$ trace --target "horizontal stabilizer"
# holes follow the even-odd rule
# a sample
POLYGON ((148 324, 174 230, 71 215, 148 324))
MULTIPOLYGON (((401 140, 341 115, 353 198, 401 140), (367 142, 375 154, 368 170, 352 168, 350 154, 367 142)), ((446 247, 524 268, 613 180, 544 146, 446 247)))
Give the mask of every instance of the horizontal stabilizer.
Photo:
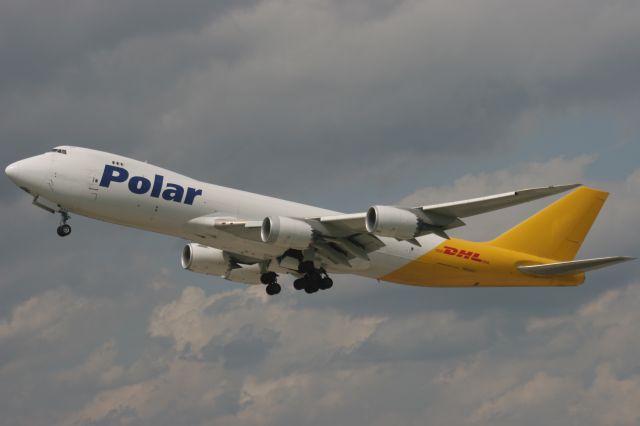
POLYGON ((521 272, 529 274, 542 275, 572 275, 610 266, 619 263, 633 260, 636 258, 623 256, 618 256, 614 257, 610 257, 590 259, 570 261, 537 265, 523 266, 517 267, 521 272))

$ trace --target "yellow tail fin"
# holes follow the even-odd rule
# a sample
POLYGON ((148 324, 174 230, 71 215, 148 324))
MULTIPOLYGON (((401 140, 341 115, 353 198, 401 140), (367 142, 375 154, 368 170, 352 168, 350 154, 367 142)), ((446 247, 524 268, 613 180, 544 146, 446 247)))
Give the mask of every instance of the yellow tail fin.
POLYGON ((566 261, 574 259, 577 253, 609 193, 585 187, 581 187, 557 201, 498 237, 489 243, 496 246, 561 261, 566 261))

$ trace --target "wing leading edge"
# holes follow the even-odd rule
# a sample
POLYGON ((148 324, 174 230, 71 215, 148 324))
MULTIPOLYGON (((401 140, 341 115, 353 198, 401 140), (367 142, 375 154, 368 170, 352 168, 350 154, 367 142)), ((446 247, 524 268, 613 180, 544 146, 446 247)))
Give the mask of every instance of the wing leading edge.
MULTIPOLYGON (((454 202, 432 205, 420 206, 412 208, 397 208, 413 213, 423 224, 421 232, 411 238, 423 235, 442 232, 446 230, 465 225, 461 218, 477 215, 521 204, 561 193, 582 185, 580 184, 564 185, 532 188, 454 202)), ((337 232, 346 235, 357 233, 368 233, 366 225, 367 212, 359 213, 310 218, 333 228, 337 232)))

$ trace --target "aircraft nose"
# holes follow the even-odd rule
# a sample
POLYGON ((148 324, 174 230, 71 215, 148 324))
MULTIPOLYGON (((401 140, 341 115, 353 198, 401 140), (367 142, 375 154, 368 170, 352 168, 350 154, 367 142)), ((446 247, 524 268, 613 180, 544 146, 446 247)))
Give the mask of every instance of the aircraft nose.
POLYGON ((34 189, 42 188, 48 168, 39 157, 32 157, 26 159, 20 160, 9 165, 5 168, 5 173, 9 179, 19 186, 34 189))
POLYGON ((5 174, 13 181, 16 182, 20 179, 21 175, 24 175, 24 169, 23 164, 24 160, 20 160, 20 161, 15 162, 7 166, 5 170, 5 174))

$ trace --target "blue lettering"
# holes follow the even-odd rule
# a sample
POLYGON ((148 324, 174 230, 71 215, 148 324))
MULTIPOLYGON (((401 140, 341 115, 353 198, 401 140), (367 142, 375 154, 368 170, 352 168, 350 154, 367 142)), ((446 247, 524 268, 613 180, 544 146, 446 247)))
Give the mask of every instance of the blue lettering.
POLYGON ((125 182, 128 178, 129 174, 126 169, 114 166, 106 165, 105 166, 102 177, 99 185, 108 188, 111 182, 125 182), (117 175, 114 174, 117 173, 117 175))
POLYGON ((164 184, 164 176, 160 175, 154 175, 153 182, 142 176, 134 176, 129 179, 129 172, 124 168, 106 164, 100 182, 100 186, 108 188, 111 182, 122 183, 128 181, 127 185, 128 189, 131 193, 140 195, 149 193, 151 191, 149 195, 154 198, 158 198, 161 196, 164 200, 182 203, 184 197, 184 204, 193 205, 194 199, 203 194, 203 190, 190 187, 186 187, 186 196, 185 193, 185 188, 179 184, 169 183, 164 184), (163 184, 165 186, 163 191, 163 184))
POLYGON ((137 176, 133 176, 128 183, 128 187, 131 192, 135 194, 143 194, 149 191, 151 186, 151 182, 147 179, 143 177, 137 176))
POLYGON ((167 189, 164 190, 161 197, 165 200, 177 202, 181 202, 184 192, 184 190, 182 186, 176 184, 168 183, 167 185, 167 189))
POLYGON ((154 180, 153 188, 151 192, 151 197, 157 198, 160 196, 161 190, 163 183, 164 178, 160 175, 155 175, 154 180))
POLYGON ((199 195, 202 195, 202 190, 200 189, 197 190, 193 188, 189 187, 187 190, 187 192, 184 203, 190 205, 192 205, 195 197, 199 195))

